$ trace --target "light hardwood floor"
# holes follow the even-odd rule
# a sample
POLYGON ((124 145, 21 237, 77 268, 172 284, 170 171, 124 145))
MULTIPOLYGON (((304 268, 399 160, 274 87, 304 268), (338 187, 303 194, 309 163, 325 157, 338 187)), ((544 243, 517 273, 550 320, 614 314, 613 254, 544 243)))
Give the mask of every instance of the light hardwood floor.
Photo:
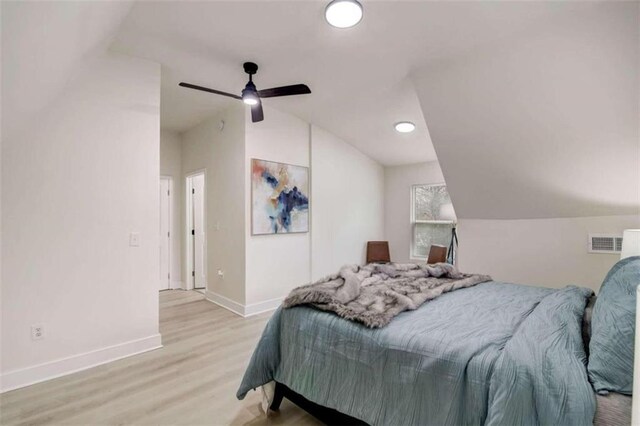
POLYGON ((0 424, 103 425, 145 424, 162 425, 319 425, 317 421, 302 410, 285 400, 279 412, 268 417, 260 410, 260 392, 251 392, 242 402, 236 399, 235 394, 249 359, 270 313, 244 319, 205 300, 202 293, 176 290, 160 292, 160 327, 164 348, 0 395, 0 424))

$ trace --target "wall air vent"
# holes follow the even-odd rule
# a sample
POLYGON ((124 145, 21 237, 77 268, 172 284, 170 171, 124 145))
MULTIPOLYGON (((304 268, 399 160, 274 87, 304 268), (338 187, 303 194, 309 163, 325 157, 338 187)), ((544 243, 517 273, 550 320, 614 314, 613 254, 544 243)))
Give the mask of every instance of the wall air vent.
POLYGON ((589 234, 589 238, 588 253, 595 253, 620 254, 622 247, 622 236, 618 235, 610 234, 589 234))

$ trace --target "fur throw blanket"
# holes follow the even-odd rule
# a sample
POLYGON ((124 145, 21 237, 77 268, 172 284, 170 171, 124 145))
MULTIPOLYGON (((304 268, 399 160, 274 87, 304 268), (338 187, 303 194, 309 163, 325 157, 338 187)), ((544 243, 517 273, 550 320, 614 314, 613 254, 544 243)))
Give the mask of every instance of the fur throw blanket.
POLYGON ((342 267, 339 273, 320 280, 315 283, 293 289, 283 303, 284 308, 305 304, 309 304, 320 309, 333 312, 346 319, 362 323, 371 328, 379 328, 385 326, 397 315, 406 310, 415 310, 425 302, 435 298, 446 292, 468 287, 491 280, 490 276, 465 274, 458 272, 451 264, 441 263, 433 265, 419 264, 395 264, 370 264, 363 267, 352 265, 342 267))

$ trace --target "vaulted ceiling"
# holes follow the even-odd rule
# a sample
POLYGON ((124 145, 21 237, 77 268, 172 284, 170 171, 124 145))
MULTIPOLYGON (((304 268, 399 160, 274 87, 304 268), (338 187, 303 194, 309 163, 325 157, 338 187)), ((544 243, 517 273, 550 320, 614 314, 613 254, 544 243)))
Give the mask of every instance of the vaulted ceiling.
POLYGON ((99 54, 108 48, 119 26, 131 9, 132 2, 50 2, 2 1, 0 5, 2 16, 1 24, 2 34, 2 137, 9 137, 21 131, 24 126, 31 126, 36 115, 53 101, 73 79, 88 57, 99 54))
POLYGON ((555 12, 545 7, 519 7, 508 3, 492 4, 437 2, 364 2, 365 12, 363 21, 354 28, 341 30, 328 26, 323 17, 325 1, 234 1, 228 2, 140 2, 135 5, 118 34, 112 49, 160 62, 163 66, 162 126, 182 132, 233 101, 207 94, 178 88, 178 81, 186 81, 238 94, 248 79, 241 66, 248 59, 261 66, 255 79, 258 89, 301 82, 307 83, 313 91, 312 95, 266 101, 269 105, 296 115, 331 131, 384 165, 393 165, 437 160, 416 94, 409 77, 411 71, 432 61, 455 55, 481 45, 494 42, 546 19, 555 12), (419 128, 413 134, 401 135, 393 131, 393 124, 401 120, 413 120, 419 128))
POLYGON ((414 70, 413 80, 458 217, 466 218, 511 219, 624 215, 640 215, 640 2, 603 2, 570 4, 558 2, 552 4, 560 13, 534 27, 523 28, 508 39, 485 45, 448 59, 414 70))
POLYGON ((439 160, 460 218, 509 218, 560 217, 640 213, 639 73, 640 15, 638 2, 475 2, 364 1, 365 17, 358 26, 343 31, 331 27, 323 20, 325 1, 133 2, 2 2, 2 76, 3 138, 30 122, 30 118, 69 84, 86 57, 108 49, 162 63, 162 126, 182 132, 235 101, 177 87, 180 80, 238 93, 246 81, 241 65, 249 59, 261 67, 254 81, 261 88, 304 82, 314 90, 312 95, 268 100, 268 104, 329 130, 386 166, 439 160), (416 132, 404 136, 393 131, 393 122, 409 119, 419 125, 416 132))

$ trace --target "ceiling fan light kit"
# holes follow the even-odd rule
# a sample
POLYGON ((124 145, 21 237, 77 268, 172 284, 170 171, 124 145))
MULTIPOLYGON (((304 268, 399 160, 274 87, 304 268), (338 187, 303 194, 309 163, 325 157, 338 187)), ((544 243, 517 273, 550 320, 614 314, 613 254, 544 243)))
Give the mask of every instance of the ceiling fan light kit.
POLYGON ((254 85, 253 88, 248 87, 242 90, 242 99, 245 104, 252 106, 257 105, 259 102, 259 98, 254 85))
POLYGON ((258 100, 254 95, 250 94, 243 94, 242 98, 244 103, 247 105, 252 106, 257 105, 259 101, 258 100))
POLYGON ((355 26, 362 20, 363 14, 363 9, 361 4, 356 0, 332 0, 327 6, 325 10, 325 18, 330 25, 337 28, 349 28, 355 26))
POLYGON ((244 71, 249 75, 249 80, 245 87, 242 91, 240 96, 233 94, 183 82, 179 83, 179 86, 192 89, 229 97, 240 100, 244 103, 251 106, 252 122, 258 122, 264 120, 263 110, 261 100, 263 98, 278 97, 296 95, 308 94, 312 93, 308 86, 300 84, 279 87, 261 90, 257 90, 255 85, 252 80, 252 76, 257 73, 258 65, 252 62, 247 62, 243 64, 244 71))

